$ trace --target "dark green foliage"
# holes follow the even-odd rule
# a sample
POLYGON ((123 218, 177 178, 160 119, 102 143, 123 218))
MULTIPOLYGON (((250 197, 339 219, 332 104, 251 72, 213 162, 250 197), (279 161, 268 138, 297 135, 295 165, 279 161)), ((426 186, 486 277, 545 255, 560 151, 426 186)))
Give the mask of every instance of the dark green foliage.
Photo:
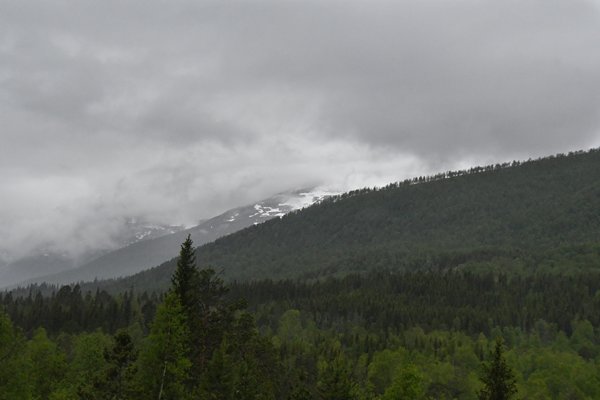
POLYGON ((324 400, 349 400, 353 398, 354 383, 351 378, 351 370, 348 364, 341 354, 335 354, 328 360, 323 360, 320 368, 318 377, 317 388, 321 398, 324 400))
POLYGON ((132 324, 139 323, 146 330, 153 317, 157 306, 161 299, 155 294, 143 293, 135 296, 131 290, 115 296, 110 295, 105 291, 97 289, 93 292, 82 293, 79 285, 66 285, 59 288, 53 288, 32 286, 18 295, 18 290, 14 296, 10 293, 4 295, 0 294, 0 302, 9 314, 14 323, 19 326, 26 332, 30 332, 39 327, 43 327, 51 336, 60 332, 73 334, 101 329, 109 333, 115 333, 118 329, 125 328, 132 324), (47 296, 42 295, 43 291, 50 292, 47 296))
MULTIPOLYGON (((493 366, 491 337, 504 336, 509 349, 502 355, 514 369, 520 394, 527 399, 600 398, 600 372, 596 360, 600 351, 600 336, 597 322, 580 318, 583 314, 597 318, 599 302, 598 276, 564 277, 556 275, 522 278, 511 278, 458 273, 439 274, 429 273, 404 274, 374 273, 366 276, 349 276, 320 283, 262 282, 234 286, 227 296, 231 298, 248 293, 250 306, 257 318, 260 334, 250 313, 235 312, 217 347, 213 350, 199 381, 191 376, 192 362, 188 357, 190 335, 184 311, 173 292, 166 296, 151 324, 150 334, 141 340, 138 325, 130 326, 131 338, 122 331, 112 338, 99 332, 45 337, 41 331, 28 341, 12 327, 8 318, 0 318, 0 348, 7 357, 0 367, 0 397, 7 392, 10 399, 29 398, 37 393, 53 399, 107 399, 121 395, 126 399, 170 398, 243 399, 301 399, 346 398, 369 399, 424 398, 472 400, 481 388, 478 377, 480 361, 493 366), (539 319, 530 323, 529 318, 546 317, 549 321, 562 313, 562 318, 571 318, 567 333, 555 323, 539 319), (487 336, 478 332, 478 323, 455 323, 455 318, 476 321, 487 321, 487 336), (52 367, 66 362, 66 367, 52 367), (139 357, 132 361, 139 348, 139 357), (293 304, 301 310, 290 309, 293 304)), ((23 310, 19 299, 9 298, 7 302, 19 315, 23 310)), ((141 294, 140 299, 150 300, 151 296, 141 294)))
POLYGON ((27 343, 27 356, 31 361, 31 372, 28 378, 32 386, 34 397, 44 399, 48 398, 53 391, 57 389, 58 383, 64 378, 67 368, 66 356, 59 350, 56 344, 48 338, 45 330, 41 328, 35 332, 33 338, 27 343))
MULTIPOLYGON (((600 273, 595 273, 566 276, 541 274, 524 277, 490 274, 476 274, 465 272, 434 272, 396 273, 388 271, 379 271, 361 275, 352 274, 343 278, 309 282, 281 281, 266 281, 232 284, 230 296, 234 298, 245 298, 260 324, 267 325, 274 330, 281 315, 289 309, 295 309, 312 316, 319 327, 351 329, 357 325, 370 330, 397 332, 416 325, 428 330, 453 330, 476 334, 482 332, 489 335, 495 326, 514 326, 526 331, 534 330, 536 322, 543 320, 561 330, 571 334, 571 322, 577 317, 590 321, 592 326, 600 326, 600 273)), ((586 341, 582 339, 582 355, 586 350, 586 341)), ((369 342, 363 345, 373 347, 377 344, 369 342)))
POLYGON ((202 378, 201 391, 207 398, 218 400, 226 400, 233 397, 234 389, 234 378, 233 374, 234 365, 226 350, 226 343, 219 348, 215 349, 209 362, 205 373, 202 378))
POLYGON ((232 326, 234 314, 238 307, 225 301, 224 296, 228 290, 213 269, 206 269, 198 270, 195 263, 195 255, 192 241, 189 235, 186 241, 182 244, 176 270, 173 275, 171 291, 179 300, 186 318, 186 324, 190 335, 188 356, 192 363, 191 374, 191 380, 196 382, 206 375, 209 364, 216 368, 216 363, 225 362, 227 357, 219 357, 219 348, 222 344, 225 334, 232 326))
MULTIPOLYGON (((492 269, 519 273, 598 270, 597 257, 600 237, 600 151, 593 150, 520 163, 516 162, 455 172, 449 172, 426 178, 421 177, 381 188, 356 191, 326 200, 321 204, 246 229, 203 246, 198 255, 198 265, 217 265, 223 269, 225 277, 232 280, 296 278, 318 278, 382 268, 400 271, 431 270, 462 268, 488 271, 492 269)), ((166 287, 177 260, 173 260, 158 267, 114 284, 152 288, 166 287)))
POLYGON ((196 259, 192 241, 189 234, 187 238, 181 246, 176 268, 171 279, 172 289, 177 296, 188 318, 192 316, 196 312, 197 294, 198 271, 196 267, 196 259))
POLYGON ((214 270, 210 269, 202 269, 198 273, 194 288, 195 298, 194 313, 190 317, 191 326, 194 343, 194 352, 193 357, 196 372, 199 376, 205 368, 213 353, 220 345, 223 339, 225 333, 230 327, 233 320, 233 314, 236 309, 235 306, 225 301, 224 296, 228 290, 224 285, 222 280, 216 275, 214 270))
POLYGON ((31 365, 26 358, 22 356, 25 349, 25 343, 24 339, 18 330, 14 328, 9 318, 0 307, 0 400, 10 400, 29 399, 32 394, 32 389, 29 378, 27 374, 31 365))
POLYGON ((417 400, 425 398, 423 377, 419 371, 414 366, 409 364, 400 368, 399 369, 391 384, 382 396, 382 400, 417 400))
POLYGON ((478 395, 479 400, 509 400, 517 394, 516 381, 515 375, 507 363, 503 355, 503 344, 501 338, 497 338, 492 358, 488 363, 484 364, 481 380, 484 385, 478 395))
POLYGON ((134 363, 137 358, 137 352, 130 336, 126 331, 119 331, 113 338, 114 343, 112 347, 104 350, 104 357, 108 365, 96 385, 97 392, 104 398, 111 399, 121 399, 129 397, 134 391, 132 387, 132 381, 136 371, 136 368, 134 363))
POLYGON ((173 400, 185 398, 187 392, 186 388, 190 374, 191 362, 188 357, 190 333, 187 326, 185 314, 177 296, 172 292, 166 296, 165 301, 158 309, 149 335, 145 340, 141 350, 137 365, 138 372, 136 378, 137 389, 140 393, 142 398, 154 399, 173 400))

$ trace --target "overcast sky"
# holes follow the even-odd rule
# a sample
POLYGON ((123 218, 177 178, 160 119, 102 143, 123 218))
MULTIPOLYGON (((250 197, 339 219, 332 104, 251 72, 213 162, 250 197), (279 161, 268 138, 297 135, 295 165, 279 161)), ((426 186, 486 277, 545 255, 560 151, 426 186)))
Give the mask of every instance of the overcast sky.
POLYGON ((0 0, 0 251, 12 255, 43 244, 70 247, 108 241, 123 216, 146 216, 155 221, 187 224, 283 190, 318 184, 345 189, 383 184, 415 175, 485 163, 532 157, 600 146, 600 6, 593 0, 530 0, 290 1, 106 0, 98 1, 0 0))

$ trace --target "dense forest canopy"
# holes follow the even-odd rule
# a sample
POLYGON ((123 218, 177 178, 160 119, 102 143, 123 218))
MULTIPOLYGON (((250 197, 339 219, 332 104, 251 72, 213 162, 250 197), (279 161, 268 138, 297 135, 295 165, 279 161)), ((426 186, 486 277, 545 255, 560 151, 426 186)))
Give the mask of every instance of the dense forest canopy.
MULTIPOLYGON (((22 298, 12 292, 1 297, 0 349, 4 361, 0 366, 0 386, 10 399, 47 398, 58 399, 110 399, 116 393, 127 399, 148 398, 150 392, 158 394, 164 360, 168 360, 169 379, 175 382, 166 398, 185 398, 186 393, 204 393, 195 398, 250 399, 475 399, 483 389, 484 365, 492 362, 495 339, 502 337, 506 344, 506 362, 522 398, 557 399, 597 399, 600 393, 600 273, 565 277, 557 274, 522 277, 464 272, 431 272, 397 273, 382 271, 312 282, 270 280, 233 284, 227 289, 211 270, 202 270, 199 281, 208 295, 200 304, 212 303, 215 314, 201 321, 212 321, 199 332, 211 332, 209 341, 203 334, 191 343, 207 343, 198 354, 189 350, 194 323, 189 326, 187 312, 171 291, 167 293, 129 292, 114 296, 102 291, 82 293, 79 286, 64 286, 48 298, 34 292, 22 298), (243 389, 253 389, 245 398, 236 394, 243 389), (204 365, 195 375, 192 365, 204 365), (169 354, 158 350, 168 345, 169 354), (203 361, 191 361, 204 354, 203 361)), ((191 315, 211 315, 196 309, 191 315)))

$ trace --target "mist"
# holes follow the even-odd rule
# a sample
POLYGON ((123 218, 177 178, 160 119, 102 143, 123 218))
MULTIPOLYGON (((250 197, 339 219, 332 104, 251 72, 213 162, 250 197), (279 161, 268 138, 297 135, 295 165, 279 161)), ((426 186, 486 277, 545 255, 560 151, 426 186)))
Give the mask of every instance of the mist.
POLYGON ((34 1, 4 3, 0 8, 0 174, 0 255, 10 261, 41 247, 73 254, 113 244, 125 218, 138 217, 159 223, 193 225, 196 221, 285 190, 318 185, 344 190, 377 185, 439 171, 600 146, 600 9, 595 1, 572 0, 520 1, 291 1, 111 1, 99 2, 34 1))

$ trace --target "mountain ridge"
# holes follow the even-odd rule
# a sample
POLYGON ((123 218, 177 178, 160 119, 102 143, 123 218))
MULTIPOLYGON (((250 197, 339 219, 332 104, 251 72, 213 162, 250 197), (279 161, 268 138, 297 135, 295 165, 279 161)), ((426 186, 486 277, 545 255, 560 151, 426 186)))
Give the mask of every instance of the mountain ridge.
POLYGON ((160 264, 174 257, 178 254, 180 243, 190 234, 196 244, 206 243, 244 228, 250 225, 258 224, 273 218, 281 217, 291 211, 301 208, 319 201, 335 192, 319 188, 307 188, 298 190, 283 192, 249 205, 234 208, 212 218, 203 221, 198 225, 166 235, 146 240, 141 240, 110 252, 76 268, 50 275, 42 276, 19 283, 20 285, 37 282, 58 283, 115 278, 133 274, 160 264))
MULTIPOLYGON (((215 266, 228 280, 291 279, 312 279, 380 268, 403 270, 458 268, 485 269, 504 269, 533 272, 541 268, 551 270, 556 263, 562 263, 564 269, 600 269, 600 224, 600 149, 593 149, 520 162, 513 162, 442 173, 429 177, 418 177, 375 189, 362 189, 331 197, 318 204, 255 227, 251 227, 197 248, 199 266, 215 266)), ((160 282, 166 282, 177 260, 173 259, 155 268, 109 284, 160 288, 160 282)))
POLYGON ((49 244, 35 249, 27 255, 10 261, 0 261, 0 287, 7 286, 21 282, 28 278, 34 279, 56 273, 72 270, 81 265, 86 264, 110 252, 137 242, 167 235, 182 230, 183 226, 152 223, 142 218, 134 217, 120 219, 119 229, 111 235, 111 244, 83 250, 78 250, 78 254, 72 254, 75 249, 56 249, 56 244, 49 244))

